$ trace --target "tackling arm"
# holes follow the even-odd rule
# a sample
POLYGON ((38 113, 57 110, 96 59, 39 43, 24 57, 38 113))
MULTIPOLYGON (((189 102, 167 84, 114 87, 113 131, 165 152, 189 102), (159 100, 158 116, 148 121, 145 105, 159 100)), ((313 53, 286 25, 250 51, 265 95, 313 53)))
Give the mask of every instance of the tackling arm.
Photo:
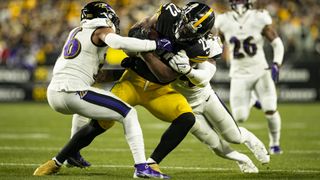
POLYGON ((126 50, 139 52, 144 51, 148 51, 155 50, 156 48, 156 42, 151 40, 142 40, 134 38, 128 37, 123 37, 114 33, 113 29, 108 27, 104 27, 102 28, 98 28, 94 33, 92 37, 92 41, 96 44, 98 45, 102 45, 104 43, 108 45, 110 47, 116 49, 124 49, 126 50))
POLYGON ((186 75, 188 79, 189 79, 191 83, 197 86, 203 86, 203 87, 209 83, 216 71, 216 64, 215 60, 211 59, 208 60, 202 63, 197 64, 196 68, 192 68, 190 72, 186 75))

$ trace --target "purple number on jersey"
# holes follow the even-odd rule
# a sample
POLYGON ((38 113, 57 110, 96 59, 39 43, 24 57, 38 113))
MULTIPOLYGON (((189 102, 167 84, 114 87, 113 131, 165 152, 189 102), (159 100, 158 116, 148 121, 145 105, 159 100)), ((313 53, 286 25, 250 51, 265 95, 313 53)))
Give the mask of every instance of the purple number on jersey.
MULTIPOLYGON (((243 48, 245 53, 250 56, 250 57, 255 55, 257 51, 257 45, 250 42, 254 39, 252 38, 254 37, 250 36, 244 40, 243 43, 243 48)), ((234 44, 234 48, 233 55, 235 59, 240 59, 245 57, 245 54, 241 52, 240 51, 241 45, 241 41, 234 36, 231 38, 229 42, 234 44)))
POLYGON ((78 32, 82 31, 82 28, 80 27, 78 27, 72 34, 68 40, 64 47, 64 58, 67 59, 72 59, 74 58, 80 53, 81 49, 81 44, 79 40, 75 38, 75 36, 78 32))

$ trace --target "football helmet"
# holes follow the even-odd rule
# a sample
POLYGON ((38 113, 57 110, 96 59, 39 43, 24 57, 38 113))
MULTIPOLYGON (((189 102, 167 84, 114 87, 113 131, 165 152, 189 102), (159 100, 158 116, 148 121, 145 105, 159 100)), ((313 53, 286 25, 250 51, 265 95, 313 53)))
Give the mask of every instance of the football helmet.
POLYGON ((232 11, 233 9, 236 12, 240 15, 244 14, 248 9, 252 8, 253 4, 253 2, 256 0, 229 0, 232 11))
POLYGON ((213 9, 211 8, 207 5, 203 3, 197 2, 190 2, 182 8, 181 17, 182 17, 180 21, 179 21, 175 32, 175 36, 178 42, 179 41, 192 41, 204 36, 208 34, 212 28, 214 24, 215 20, 215 15, 213 9))
POLYGON ((120 24, 120 20, 117 15, 115 11, 113 10, 111 6, 104 2, 100 1, 93 1, 95 2, 91 2, 86 5, 85 5, 81 11, 81 21, 85 19, 103 18, 107 18, 111 20, 111 21, 114 25, 116 30, 117 35, 118 34, 120 33, 120 29, 119 24, 120 24))

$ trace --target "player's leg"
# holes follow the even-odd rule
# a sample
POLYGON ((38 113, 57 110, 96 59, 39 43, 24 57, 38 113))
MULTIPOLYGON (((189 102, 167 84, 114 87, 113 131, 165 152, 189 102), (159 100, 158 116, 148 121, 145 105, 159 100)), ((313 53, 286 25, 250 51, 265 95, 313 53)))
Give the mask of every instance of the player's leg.
POLYGON ((72 117, 72 122, 71 133, 71 137, 77 132, 85 125, 90 122, 90 119, 86 117, 76 114, 75 113, 72 117))
POLYGON ((255 91, 252 91, 251 94, 250 103, 250 107, 254 107, 260 110, 261 108, 262 110, 261 103, 258 99, 257 95, 256 95, 255 91))
MULTIPOLYGON (((122 100, 132 105, 138 100, 135 99, 139 97, 135 91, 134 87, 132 85, 129 81, 122 80, 115 84, 111 91, 114 94, 122 100)), ((71 133, 71 138, 78 130, 79 132, 80 128, 89 122, 89 118, 76 114, 73 115, 71 133)), ((90 163, 85 160, 84 159, 80 154, 80 152, 79 152, 73 157, 68 159, 66 162, 67 167, 74 167, 74 166, 82 168, 90 166, 90 163)), ((114 121, 110 121, 98 120, 99 124, 103 129, 107 130, 111 128, 113 126, 115 122, 114 121)))
POLYGON ((182 95, 178 93, 168 86, 165 86, 152 93, 153 98, 143 106, 150 111, 154 115, 158 118, 165 121, 172 122, 165 132, 163 134, 159 143, 153 152, 148 160, 149 163, 160 163, 174 148, 180 144, 180 143, 185 137, 195 122, 195 118, 193 114, 190 106, 182 95))
MULTIPOLYGON (((84 159, 80 153, 79 151, 76 156, 66 159, 68 160, 63 163, 68 167, 76 167, 85 168, 91 166, 91 163, 90 163, 84 159)), ((83 126, 90 122, 90 119, 83 116, 77 115, 79 114, 74 114, 72 117, 71 137, 72 138, 74 134, 80 130, 83 126)))
MULTIPOLYGON (((142 133, 135 109, 134 109, 129 105, 123 102, 109 92, 101 90, 92 87, 90 90, 84 92, 74 93, 65 93, 61 99, 63 99, 62 103, 66 108, 66 112, 76 113, 92 119, 98 119, 105 120, 112 119, 117 120, 123 124, 125 135, 133 156, 136 166, 135 176, 140 177, 151 177, 164 176, 163 174, 153 171, 150 167, 146 166, 146 162, 144 149, 144 145, 142 133)), ((95 137, 105 131, 99 124, 97 121, 92 120, 89 124, 80 129, 54 159, 57 166, 62 164, 69 156, 77 152, 82 148, 90 144, 95 137), (87 130, 89 130, 91 136, 88 136, 87 130), (92 133, 92 129, 97 133, 92 133)), ((46 173, 38 173, 47 167, 40 166, 35 172, 34 175, 46 175, 46 173)), ((53 109, 61 110, 63 109, 58 106, 53 109)))
POLYGON ((282 152, 281 148, 280 147, 280 142, 281 122, 281 118, 279 113, 277 110, 277 98, 275 85, 271 78, 270 74, 269 73, 271 72, 266 72, 258 81, 255 88, 257 93, 261 100, 262 108, 265 113, 266 118, 268 122, 269 134, 269 140, 270 153, 273 154, 281 154, 282 152))
POLYGON ((207 122, 217 130, 226 141, 231 143, 240 144, 244 143, 253 153, 258 160, 263 163, 268 163, 270 159, 266 149, 264 145, 255 135, 244 128, 239 128, 237 124, 234 120, 226 107, 216 94, 212 91, 210 94, 210 98, 203 104, 205 105, 202 114, 206 118, 207 122))
POLYGON ((249 116, 250 108, 250 102, 252 87, 252 81, 247 79, 236 78, 232 78, 231 80, 230 87, 230 105, 233 117, 238 122, 243 122, 247 120, 249 116))
POLYGON ((220 138, 213 128, 207 123, 206 118, 199 114, 197 115, 196 113, 196 122, 190 131, 199 141, 205 144, 220 157, 231 160, 236 161, 240 168, 241 172, 246 173, 257 173, 258 171, 257 167, 255 166, 248 156, 232 149, 229 144, 225 140, 221 139, 220 138))

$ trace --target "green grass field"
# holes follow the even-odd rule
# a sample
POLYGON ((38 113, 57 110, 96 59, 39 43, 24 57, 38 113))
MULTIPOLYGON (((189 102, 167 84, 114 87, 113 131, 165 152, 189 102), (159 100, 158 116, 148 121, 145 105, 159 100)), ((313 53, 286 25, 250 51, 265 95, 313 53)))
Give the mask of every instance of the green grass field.
MULTIPOLYGON (((84 149, 82 153, 93 165, 89 169, 63 168, 56 176, 40 177, 33 177, 32 174, 36 167, 54 156, 65 143, 70 136, 71 116, 66 116, 55 112, 45 103, 9 103, 0 105, 0 179, 86 179, 132 179, 133 169, 133 160, 123 135, 122 127, 118 124, 108 132, 98 137, 88 148, 84 149)), ((249 155, 260 170, 260 174, 241 174, 235 162, 220 158, 214 154, 204 145, 190 135, 161 163, 162 170, 177 180, 186 179, 259 179, 320 179, 320 104, 279 104, 279 110, 282 116, 282 147, 285 154, 271 157, 270 165, 260 165, 243 145, 233 145, 234 148, 249 155)), ((143 128, 147 157, 158 142, 161 135, 169 124, 159 121, 143 109, 138 107, 140 121, 143 128)), ((249 120, 243 125, 256 134, 266 144, 268 143, 267 130, 267 124, 261 111, 253 109, 249 120)))

